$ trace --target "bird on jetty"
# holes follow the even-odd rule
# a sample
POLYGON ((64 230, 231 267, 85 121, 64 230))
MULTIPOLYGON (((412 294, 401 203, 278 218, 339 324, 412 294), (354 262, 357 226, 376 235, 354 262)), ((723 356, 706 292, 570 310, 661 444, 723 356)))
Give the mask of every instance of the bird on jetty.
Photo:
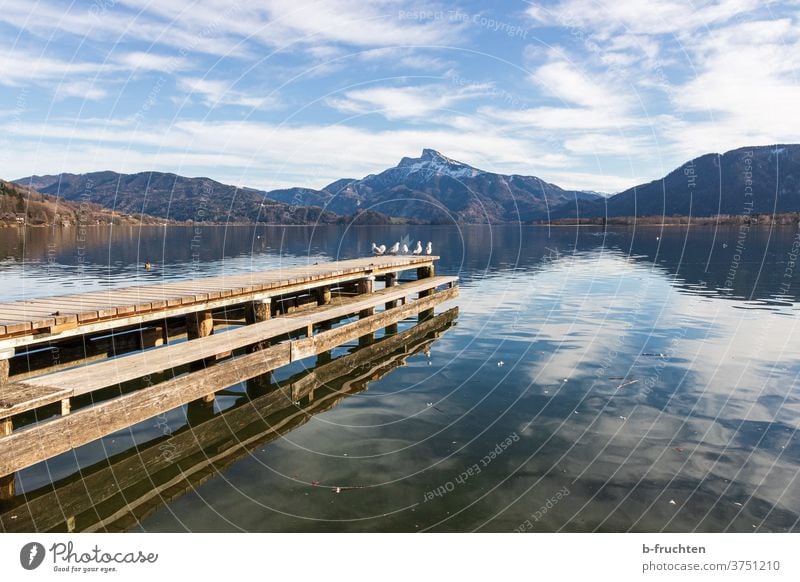
POLYGON ((426 247, 425 251, 427 255, 431 255, 432 253, 432 242, 428 242, 426 247))
POLYGON ((398 253, 400 249, 400 242, 398 241, 389 249, 388 254, 394 255, 398 254, 398 253))
POLYGON ((385 253, 386 249, 385 245, 376 246, 376 245, 373 241, 372 246, 372 250, 373 254, 378 255, 382 255, 385 253))
POLYGON ((414 255, 418 255, 422 254, 422 246, 421 241, 418 241, 416 246, 412 253, 414 255))
POLYGON ((403 244, 401 250, 401 254, 407 255, 408 253, 409 255, 409 249, 407 244, 403 244))

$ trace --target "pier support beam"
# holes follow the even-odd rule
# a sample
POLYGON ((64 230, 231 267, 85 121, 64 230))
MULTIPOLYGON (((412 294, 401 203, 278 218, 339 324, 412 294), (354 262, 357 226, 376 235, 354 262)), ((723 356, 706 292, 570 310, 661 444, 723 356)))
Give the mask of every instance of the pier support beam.
MULTIPOLYGON (((245 319, 247 324, 253 324, 269 320, 272 316, 272 301, 268 298, 248 303, 245 308, 245 319)), ((271 371, 247 381, 247 389, 249 393, 256 394, 263 393, 271 384, 273 379, 271 371)), ((247 350, 252 353, 270 347, 271 342, 265 339, 247 350)))
MULTIPOLYGON (((398 285, 398 273, 387 273, 385 277, 385 284, 386 288, 390 288, 398 285)), ((396 300, 386 302, 385 309, 390 309, 396 306, 397 302, 396 300)))
POLYGON ((158 327, 154 327, 141 329, 139 335, 139 349, 146 349, 164 345, 165 341, 165 328, 160 326, 158 327))
MULTIPOLYGON (((208 336, 213 334, 213 329, 214 325, 212 312, 210 310, 192 313, 186 315, 187 340, 191 340, 208 336)), ((197 402, 213 406, 213 402, 216 394, 212 393, 206 395, 197 402)), ((214 358, 210 358, 211 361, 201 362, 193 367, 201 369, 204 367, 213 363, 214 358)))
MULTIPOLYGON (((417 278, 420 279, 430 278, 435 276, 435 270, 433 265, 426 267, 421 267, 417 269, 417 278)), ((434 316, 434 310, 432 309, 421 311, 418 315, 418 322, 426 321, 434 316)), ((419 297, 420 299, 434 294, 434 289, 420 292, 419 297)))
POLYGON ((245 319, 247 324, 251 324, 268 320, 272 316, 270 299, 264 299, 262 300, 253 301, 245 305, 245 319))
POLYGON ((213 331, 213 316, 211 310, 187 314, 186 319, 187 336, 189 340, 212 335, 213 331))
POLYGON ((330 303, 332 298, 330 286, 325 286, 315 290, 315 294, 318 306, 326 305, 330 303))
MULTIPOLYGON (((4 502, 14 498, 16 493, 15 486, 15 474, 13 473, 9 475, 0 476, 0 507, 4 506, 4 502)), ((0 438, 11 435, 13 428, 13 424, 11 418, 0 419, 0 438)))
POLYGON ((0 351, 0 387, 5 386, 8 382, 10 371, 10 360, 14 355, 14 349, 9 349, 11 350, 0 351))
MULTIPOLYGON (((373 292, 374 288, 374 277, 369 277, 358 281, 357 288, 358 294, 368 294, 373 292)), ((374 341, 374 332, 363 335, 359 339, 359 346, 364 346, 372 344, 374 341)), ((359 318, 362 319, 374 315, 374 308, 370 308, 359 311, 359 318)))

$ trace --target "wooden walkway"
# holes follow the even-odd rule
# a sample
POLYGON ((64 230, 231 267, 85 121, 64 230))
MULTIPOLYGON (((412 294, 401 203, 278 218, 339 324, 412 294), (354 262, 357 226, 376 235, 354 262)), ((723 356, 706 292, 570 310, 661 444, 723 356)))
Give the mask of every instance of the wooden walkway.
POLYGON ((369 276, 380 276, 414 268, 429 267, 439 258, 435 256, 382 256, 330 262, 258 272, 171 282, 11 302, 0 304, 0 353, 24 346, 46 342, 56 339, 117 328, 200 311, 219 308, 255 300, 267 300, 276 296, 304 291, 324 285, 332 285, 350 282, 369 276))
POLYGON ((435 306, 458 296, 457 276, 434 276, 434 256, 356 259, 232 277, 220 277, 2 304, 0 326, 0 355, 0 500, 14 496, 14 472, 191 402, 211 403, 215 393, 229 386, 258 377, 290 363, 330 353, 332 349, 357 339, 363 347, 372 343, 377 330, 395 330, 397 322, 416 315, 421 322, 432 318, 435 306), (85 351, 84 360, 21 372, 19 363, 40 362, 42 350, 85 351), (415 269, 417 279, 400 281, 399 272, 415 269), (374 290, 375 278, 384 279, 385 288, 374 290), (215 322, 234 326, 226 330, 214 329, 215 322), (132 353, 120 356, 119 346, 132 353))

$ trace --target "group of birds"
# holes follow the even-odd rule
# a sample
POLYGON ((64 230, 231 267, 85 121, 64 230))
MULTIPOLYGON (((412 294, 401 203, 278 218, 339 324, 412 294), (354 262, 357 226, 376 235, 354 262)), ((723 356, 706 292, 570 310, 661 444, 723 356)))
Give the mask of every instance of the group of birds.
MULTIPOLYGON (((372 250, 373 254, 378 256, 386 254, 391 255, 396 255, 400 254, 407 255, 420 255, 423 253, 423 249, 421 241, 417 241, 416 247, 410 253, 408 245, 402 244, 398 241, 387 250, 386 245, 376 245, 373 241, 372 246, 372 250)), ((432 255, 432 242, 428 242, 424 250, 426 255, 432 255)))

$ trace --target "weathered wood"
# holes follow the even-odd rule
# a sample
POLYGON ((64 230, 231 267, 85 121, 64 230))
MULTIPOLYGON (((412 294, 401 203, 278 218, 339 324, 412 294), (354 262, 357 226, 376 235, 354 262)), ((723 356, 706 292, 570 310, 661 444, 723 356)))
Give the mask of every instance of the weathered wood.
POLYGON ((212 393, 221 386, 228 386, 290 363, 291 346, 287 342, 250 354, 131 393, 13 433, 3 439, 0 449, 0 474, 8 474, 87 443, 212 393))
POLYGON ((59 402, 72 394, 72 388, 55 388, 44 386, 30 386, 24 383, 15 383, 0 387, 0 420, 40 407, 59 402))
POLYGON ((315 290, 315 294, 318 306, 330 304, 332 296, 330 286, 324 286, 315 290))
POLYGON ((71 395, 76 396, 179 366, 206 359, 229 351, 254 345, 269 339, 307 328, 308 324, 313 324, 348 316, 368 306, 378 305, 391 297, 395 299, 418 292, 423 288, 445 285, 453 281, 456 277, 439 277, 423 282, 413 282, 376 292, 370 296, 358 296, 340 299, 335 302, 311 312, 276 318, 187 342, 173 344, 143 353, 138 353, 25 380, 23 385, 71 390, 71 395))
POLYGON ((265 321, 271 318, 271 302, 267 301, 253 301, 245 305, 245 319, 248 324, 251 324, 265 321))
POLYGON ((211 311, 203 311, 186 315, 186 321, 187 333, 190 340, 210 336, 213 332, 213 315, 211 311))
POLYGON ((1 391, 4 386, 8 384, 10 368, 10 364, 9 359, 0 359, 0 396, 2 393, 1 391))
MULTIPOLYGON (((275 438, 298 426, 291 419, 308 419, 310 415, 328 409, 324 398, 299 410, 293 403, 315 389, 328 384, 368 363, 370 368, 393 352, 403 349, 400 359, 404 360, 434 340, 424 338, 433 331, 442 330, 456 318, 458 310, 454 307, 431 321, 411 328, 392 338, 380 341, 369 348, 345 355, 294 380, 289 379, 284 386, 225 411, 201 424, 180 429, 169 437, 138 446, 135 451, 124 453, 118 458, 105 460, 93 467, 83 468, 79 479, 71 479, 39 494, 35 491, 26 494, 26 503, 0 515, 0 530, 11 532, 49 531, 66 520, 68 515, 79 515, 117 495, 121 508, 132 510, 155 493, 162 503, 166 500, 165 489, 170 486, 171 480, 164 482, 160 476, 171 466, 180 475, 196 474, 203 462, 208 460, 205 450, 215 442, 232 440, 231 427, 247 427, 236 429, 234 444, 248 439, 241 436, 254 423, 262 423, 265 428, 258 433, 266 437, 257 444, 263 444, 272 434, 275 438), (150 493, 134 499, 121 493, 138 482, 151 481, 150 493), (296 410, 286 421, 263 420, 282 411, 296 410)), ((105 518, 89 529, 101 529, 111 521, 105 518)), ((236 450, 228 448, 235 457, 236 450)))
MULTIPOLYGON (((395 256, 391 257, 371 257, 234 276, 215 277, 165 284, 149 285, 0 304, 0 310, 18 307, 22 303, 42 313, 51 313, 77 319, 79 325, 70 329, 44 327, 34 330, 30 321, 5 321, 0 316, 0 348, 25 346, 159 320, 168 317, 177 317, 193 312, 244 304, 250 300, 314 289, 324 285, 336 286, 347 285, 367 274, 377 276, 390 272, 402 271, 433 263, 438 257, 395 256), (216 297, 219 293, 219 299, 197 300, 203 297, 216 297), (191 289, 187 294, 182 287, 191 289)), ((43 319, 38 315, 30 319, 43 319)))
POLYGON ((369 316, 356 322, 346 324, 331 330, 321 332, 312 337, 291 341, 293 362, 331 349, 352 339, 372 333, 390 324, 415 314, 422 310, 430 309, 439 304, 458 296, 458 287, 452 287, 430 296, 393 309, 369 316))
POLYGON ((393 322, 458 296, 458 287, 453 287, 420 300, 311 337, 281 344, 134 392, 51 421, 16 432, 5 440, 0 451, 0 474, 9 473, 84 444, 120 429, 211 393, 221 385, 228 385, 248 379, 296 360, 315 355, 367 333, 371 333, 393 322))

